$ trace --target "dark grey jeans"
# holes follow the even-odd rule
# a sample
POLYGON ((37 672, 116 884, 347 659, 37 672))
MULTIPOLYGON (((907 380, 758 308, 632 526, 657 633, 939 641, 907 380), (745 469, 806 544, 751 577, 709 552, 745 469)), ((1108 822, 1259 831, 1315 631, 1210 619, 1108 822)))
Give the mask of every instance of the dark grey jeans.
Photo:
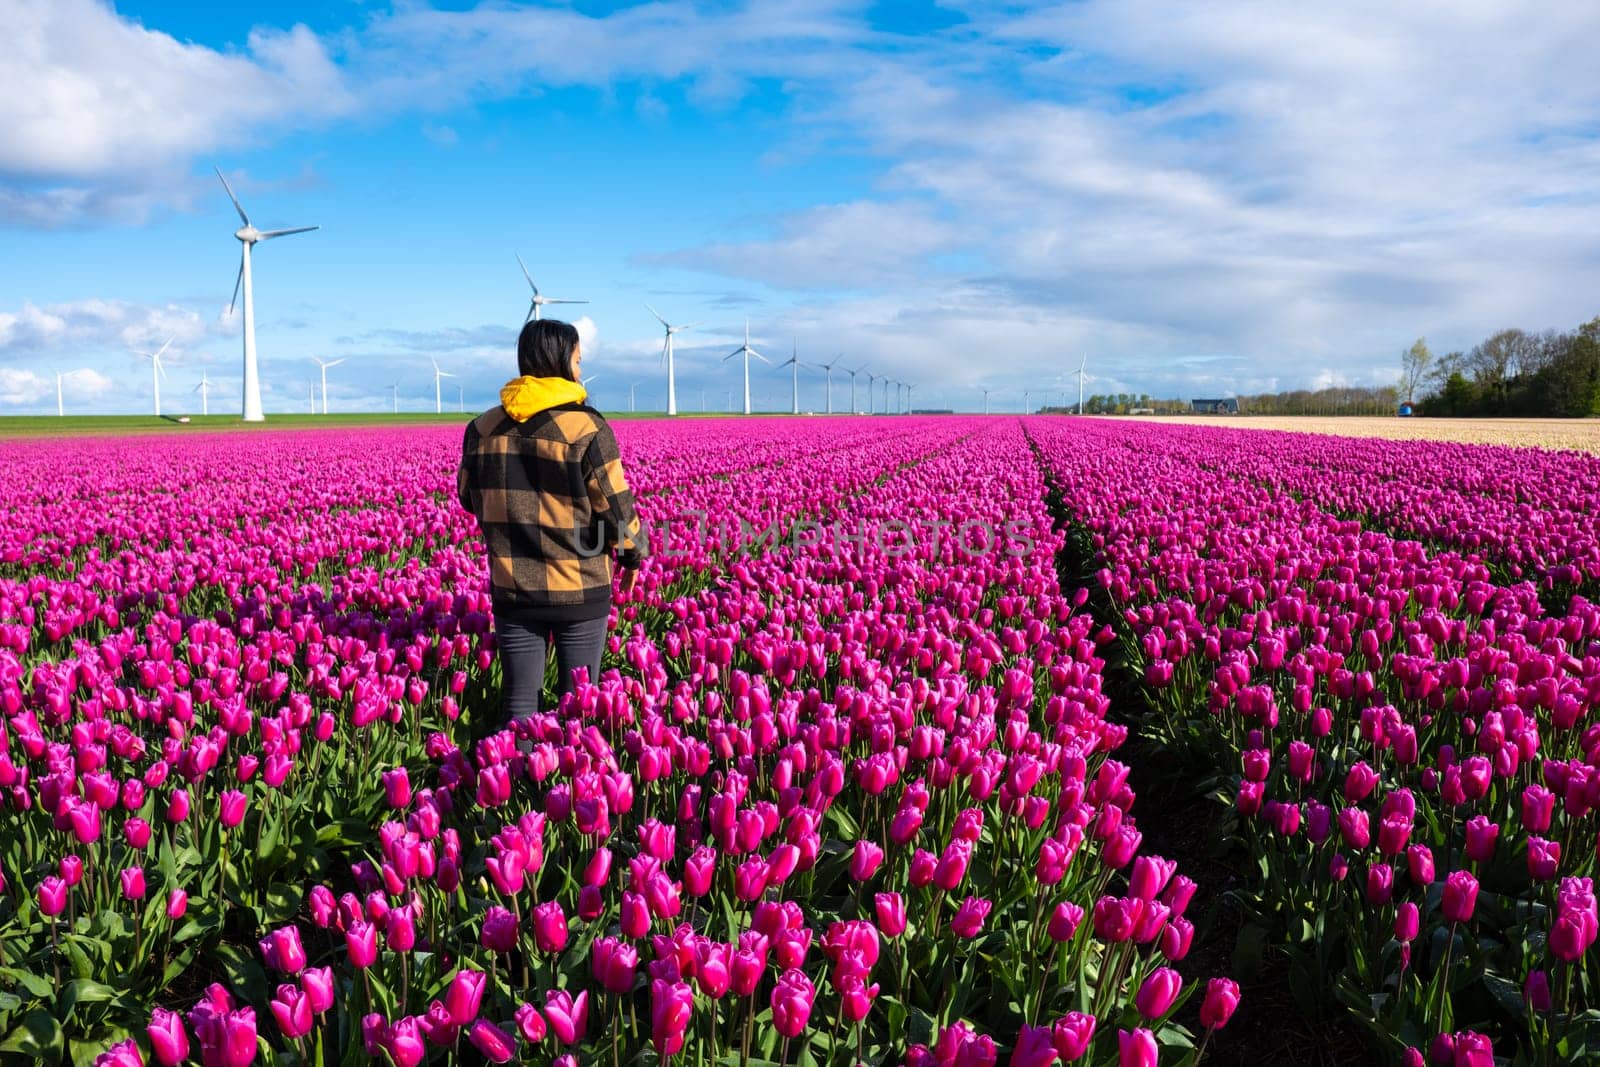
POLYGON ((589 682, 598 684, 601 658, 607 632, 608 617, 562 623, 522 621, 513 616, 496 614, 495 626, 503 676, 502 713, 506 721, 532 716, 539 711, 550 647, 554 646, 558 669, 558 694, 573 689, 573 670, 587 666, 589 682))

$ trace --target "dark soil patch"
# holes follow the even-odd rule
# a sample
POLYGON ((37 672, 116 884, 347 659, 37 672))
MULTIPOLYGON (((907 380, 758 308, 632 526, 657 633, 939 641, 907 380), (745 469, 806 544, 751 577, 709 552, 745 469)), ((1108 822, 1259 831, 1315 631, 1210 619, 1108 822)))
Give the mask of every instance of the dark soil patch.
MULTIPOLYGON (((1206 981, 1217 976, 1237 977, 1233 957, 1247 916, 1232 894, 1251 890, 1246 876, 1222 839, 1215 802, 1194 794, 1192 781, 1156 751, 1144 751, 1133 737, 1121 756, 1131 767, 1130 784, 1136 793, 1133 812, 1143 837, 1142 850, 1177 862, 1179 871, 1196 881, 1198 888, 1186 914, 1196 928, 1191 952, 1176 967, 1187 983, 1199 985, 1176 1019, 1196 1036, 1204 1033, 1198 1017, 1206 981)), ((1240 982, 1242 1000, 1230 1024, 1212 1034, 1203 1063, 1214 1066, 1294 1064, 1298 1067, 1339 1067, 1377 1062, 1360 1031, 1329 998, 1330 1017, 1320 1021, 1305 1018, 1290 991, 1287 955, 1269 946, 1259 975, 1240 982)))

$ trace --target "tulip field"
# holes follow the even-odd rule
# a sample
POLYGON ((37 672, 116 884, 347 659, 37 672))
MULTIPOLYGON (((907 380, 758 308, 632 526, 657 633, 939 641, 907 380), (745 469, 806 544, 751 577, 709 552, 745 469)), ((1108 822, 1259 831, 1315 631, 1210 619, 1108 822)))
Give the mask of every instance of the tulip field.
POLYGON ((483 545, 453 493, 461 430, 439 426, 0 443, 0 1062, 224 1065, 499 1063, 973 1067, 1227 1063, 1245 1056, 1228 1029, 1253 993, 1228 972, 1252 944, 1304 1019, 1336 1018, 1361 1033, 1361 1063, 1463 1065, 1569 1063, 1600 1055, 1600 917, 1593 885, 1600 828, 1600 548, 1600 458, 1569 453, 1055 416, 617 421, 614 428, 655 549, 631 593, 619 593, 601 673, 515 731, 498 722, 499 679, 483 545), (1196 819, 1244 874, 1230 890, 1247 935, 1217 927, 1190 905, 1215 895, 1182 855, 1158 855, 1139 827, 1178 816, 1141 802, 1132 783, 1146 766, 1184 784, 1196 819))

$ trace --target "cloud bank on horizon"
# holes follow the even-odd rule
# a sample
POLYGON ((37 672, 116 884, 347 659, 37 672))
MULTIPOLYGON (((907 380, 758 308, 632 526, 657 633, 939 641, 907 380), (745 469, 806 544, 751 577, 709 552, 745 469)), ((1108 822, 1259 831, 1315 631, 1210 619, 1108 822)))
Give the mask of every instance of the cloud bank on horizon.
MULTIPOLYGON (((389 370, 407 379, 417 406, 430 392, 428 357, 453 359, 476 406, 493 402, 528 295, 509 253, 519 241, 548 295, 588 298, 600 402, 658 407, 665 393, 646 298, 711 325, 679 339, 680 398, 715 408, 737 381, 719 357, 737 345, 747 313, 759 343, 918 382, 918 405, 975 408, 981 385, 1011 393, 1069 388, 1078 359, 1087 354, 1097 389, 1179 397, 1394 379, 1400 351, 1423 333, 1440 349, 1466 346, 1498 327, 1569 327, 1600 313, 1600 68, 1588 53, 1600 25, 1600 6, 1356 2, 1313 11, 1249 0, 1178 6, 1146 0, 921 5, 773 0, 571 7, 489 1, 448 10, 417 2, 274 7, 272 25, 198 18, 184 4, 22 0, 9 8, 0 80, 25 89, 0 98, 0 227, 21 252, 0 269, 0 410, 54 410, 54 368, 89 364, 108 385, 79 391, 84 410, 140 410, 140 366, 127 349, 178 334, 171 369, 234 367, 238 322, 220 314, 232 285, 231 212, 209 169, 218 160, 253 213, 326 228, 257 262, 267 407, 303 408, 312 355, 343 355, 376 371, 343 375, 334 406, 387 409, 389 370)), ((787 410, 787 377, 763 369, 757 400, 787 410)), ((804 407, 821 409, 820 376, 812 374, 804 407)))

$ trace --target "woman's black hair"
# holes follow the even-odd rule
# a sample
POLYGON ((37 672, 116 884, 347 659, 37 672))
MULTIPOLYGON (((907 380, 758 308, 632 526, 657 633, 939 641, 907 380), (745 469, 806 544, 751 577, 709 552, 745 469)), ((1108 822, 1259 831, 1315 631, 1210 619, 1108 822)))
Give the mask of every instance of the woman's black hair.
POLYGON ((539 377, 555 377, 576 380, 572 368, 572 353, 579 343, 579 333, 573 325, 559 320, 539 319, 528 322, 521 331, 517 352, 519 373, 526 376, 539 377))

